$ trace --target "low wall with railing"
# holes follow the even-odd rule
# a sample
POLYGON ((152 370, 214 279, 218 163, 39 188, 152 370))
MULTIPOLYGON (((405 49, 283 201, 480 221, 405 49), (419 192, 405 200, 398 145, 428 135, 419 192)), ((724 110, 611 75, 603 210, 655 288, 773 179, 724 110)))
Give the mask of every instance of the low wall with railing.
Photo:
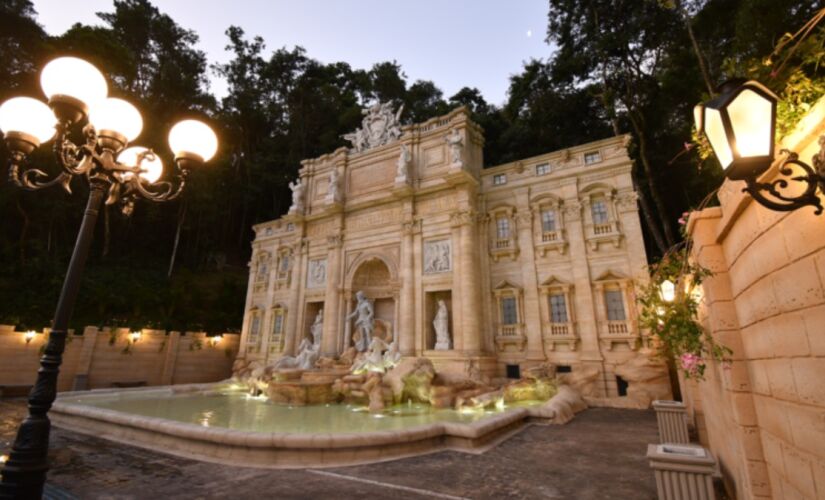
MULTIPOLYGON (((138 341, 133 340, 129 329, 86 327, 82 334, 69 334, 58 380, 58 391, 90 389, 118 386, 159 385, 216 382, 231 376, 231 367, 238 350, 239 334, 227 334, 217 337, 208 337, 202 332, 167 332, 163 330, 142 330, 138 341)), ((48 333, 37 332, 32 338, 8 325, 0 325, 0 393, 17 393, 34 384, 48 333)))

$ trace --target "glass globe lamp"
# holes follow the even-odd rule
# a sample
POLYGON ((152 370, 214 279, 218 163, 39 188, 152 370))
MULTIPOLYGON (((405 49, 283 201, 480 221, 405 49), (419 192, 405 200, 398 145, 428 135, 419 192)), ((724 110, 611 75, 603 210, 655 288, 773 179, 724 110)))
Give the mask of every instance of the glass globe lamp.
POLYGON ((40 101, 29 97, 15 97, 4 102, 0 107, 0 129, 4 133, 6 142, 12 151, 19 151, 27 155, 42 143, 51 139, 55 132, 55 117, 47 105, 40 101))
MULTIPOLYGON (((142 170, 138 177, 152 184, 159 180, 163 172, 163 163, 158 155, 144 156, 138 165, 138 160, 139 155, 148 151, 147 147, 133 146, 124 150, 118 155, 117 160, 121 164, 132 167, 139 166, 142 170)), ((123 179, 128 180, 132 178, 133 172, 123 172, 123 179)))
POLYGON ((89 120, 97 131, 99 145, 103 148, 118 152, 141 134, 143 121, 140 113, 133 105, 124 100, 116 98, 107 98, 90 107, 89 120))
POLYGON ((169 145, 175 156, 175 161, 184 169, 209 161, 216 154, 218 143, 217 138, 213 130, 203 122, 196 120, 183 120, 174 125, 169 134, 169 145))
POLYGON ((87 61, 74 57, 59 57, 49 62, 42 71, 40 79, 41 87, 49 101, 49 105, 55 112, 59 119, 73 123, 81 122, 88 113, 90 108, 106 97, 108 92, 107 84, 104 76, 97 68, 87 61))

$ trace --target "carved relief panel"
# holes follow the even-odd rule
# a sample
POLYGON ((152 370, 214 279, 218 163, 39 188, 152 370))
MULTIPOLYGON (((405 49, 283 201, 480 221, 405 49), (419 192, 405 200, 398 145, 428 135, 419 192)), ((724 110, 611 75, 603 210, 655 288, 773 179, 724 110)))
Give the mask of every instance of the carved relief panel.
POLYGON ((327 258, 317 259, 310 260, 308 265, 306 287, 309 288, 321 288, 326 286, 326 276, 327 258))
POLYGON ((441 239, 439 240, 433 240, 424 242, 424 273, 429 274, 447 272, 452 270, 451 239, 441 239))

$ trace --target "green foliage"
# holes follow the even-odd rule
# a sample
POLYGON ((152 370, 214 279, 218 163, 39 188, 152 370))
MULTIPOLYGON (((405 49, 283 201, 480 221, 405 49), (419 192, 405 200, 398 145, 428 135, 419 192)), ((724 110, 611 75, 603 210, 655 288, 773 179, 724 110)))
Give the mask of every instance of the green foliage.
MULTIPOLYGON (((693 169, 699 148, 684 149, 691 132, 691 106, 707 96, 684 26, 692 25, 712 76, 721 81, 734 66, 766 70, 762 63, 782 34, 800 27, 818 7, 814 0, 667 0, 664 6, 653 0, 550 0, 548 15, 548 59, 528 61, 511 79, 507 101, 499 106, 487 102, 472 83, 448 97, 431 81, 409 81, 399 61, 380 61, 368 69, 353 69, 347 62, 317 62, 302 47, 267 49, 263 39, 247 36, 241 28, 230 26, 226 31, 230 61, 210 67, 194 32, 181 26, 148 0, 117 0, 94 26, 76 24, 59 36, 48 36, 38 24, 31 0, 11 0, 0 3, 0 101, 17 94, 39 96, 38 69, 58 53, 86 57, 106 73, 112 93, 132 101, 143 113, 147 125, 137 142, 170 157, 165 136, 174 121, 193 113, 211 122, 220 136, 221 149, 209 166, 192 175, 181 201, 163 205, 141 203, 129 220, 109 211, 102 213, 72 326, 130 324, 163 329, 222 331, 239 329, 242 319, 253 224, 283 216, 290 204, 289 181, 295 178, 301 161, 346 145, 341 136, 361 124, 361 108, 379 98, 404 105, 404 121, 418 123, 463 105, 485 130, 484 165, 490 166, 631 131, 635 186, 645 197, 660 191, 661 206, 654 206, 643 220, 647 237, 655 229, 673 225, 677 216, 720 183, 719 168, 693 169), (210 70, 225 78, 229 93, 218 103, 206 85, 210 70), (181 238, 172 257, 177 233, 181 238)), ((77 181, 73 197, 57 191, 29 193, 0 182, 0 322, 46 326, 50 320, 83 211, 86 189, 77 181)), ((779 114, 790 124, 821 91, 822 30, 801 45, 777 81, 790 86, 779 114)), ((50 172, 57 168, 45 147, 32 160, 50 172)), ((648 238, 648 253, 665 252, 648 238)))
POLYGON ((683 245, 669 253, 658 263, 650 267, 651 280, 638 296, 640 308, 640 326, 652 332, 658 340, 663 355, 667 358, 677 360, 681 369, 687 378, 703 379, 708 358, 728 364, 732 350, 718 343, 705 331, 698 319, 702 283, 712 273, 688 259, 689 245, 683 245), (667 280, 676 285, 675 298, 671 301, 665 300, 660 287, 667 280))

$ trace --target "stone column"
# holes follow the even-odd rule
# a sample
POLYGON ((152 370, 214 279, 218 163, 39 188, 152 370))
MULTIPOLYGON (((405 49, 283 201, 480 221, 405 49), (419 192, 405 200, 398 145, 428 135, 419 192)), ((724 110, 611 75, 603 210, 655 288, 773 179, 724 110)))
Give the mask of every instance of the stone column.
POLYGON ((96 341, 99 331, 97 327, 86 326, 84 330, 82 338, 82 345, 78 361, 76 367, 72 390, 90 390, 88 378, 93 355, 96 345, 96 341))
POLYGON ((463 344, 462 348, 465 354, 472 355, 480 354, 482 349, 482 332, 479 269, 477 264, 478 258, 478 243, 476 237, 476 211, 465 209, 454 213, 452 217, 452 224, 459 227, 460 236, 458 258, 456 269, 459 275, 461 294, 461 308, 462 312, 461 327, 463 338, 463 344))
POLYGON ((306 273, 306 269, 308 246, 305 240, 301 239, 293 245, 292 269, 290 271, 290 287, 286 317, 286 323, 283 332, 285 337, 284 346, 284 355, 294 355, 298 328, 298 310, 300 306, 299 298, 301 285, 306 273))
POLYGON ((586 203, 584 207, 576 201, 566 201, 565 206, 565 226, 569 240, 573 279, 575 308, 577 315, 576 320, 578 327, 578 332, 581 339, 581 360, 602 360, 598 343, 598 323, 596 319, 598 315, 597 308, 594 303, 590 271, 587 256, 586 242, 582 217, 582 210, 588 208, 586 203))
POLYGON ((321 345, 322 356, 334 357, 338 355, 339 334, 338 325, 341 286, 340 282, 341 272, 340 259, 343 237, 339 232, 327 237, 328 251, 326 277, 326 289, 324 301, 324 312, 323 335, 321 345))
POLYGON ((519 251, 521 255, 521 262, 524 297, 523 309, 524 313, 525 333, 527 340, 527 346, 526 359, 533 361, 543 361, 545 357, 543 348, 542 331, 538 292, 538 285, 533 238, 533 214, 525 205, 516 216, 519 251))
POLYGON ((400 311, 398 324, 396 330, 399 337, 399 347, 402 355, 411 356, 415 354, 415 262, 414 235, 416 231, 420 231, 420 220, 413 219, 403 223, 402 229, 401 262, 400 270, 401 280, 400 311))
POLYGON ((180 332, 176 331, 170 331, 166 340, 164 362, 161 377, 161 385, 171 385, 173 381, 177 357, 180 341, 180 332))

